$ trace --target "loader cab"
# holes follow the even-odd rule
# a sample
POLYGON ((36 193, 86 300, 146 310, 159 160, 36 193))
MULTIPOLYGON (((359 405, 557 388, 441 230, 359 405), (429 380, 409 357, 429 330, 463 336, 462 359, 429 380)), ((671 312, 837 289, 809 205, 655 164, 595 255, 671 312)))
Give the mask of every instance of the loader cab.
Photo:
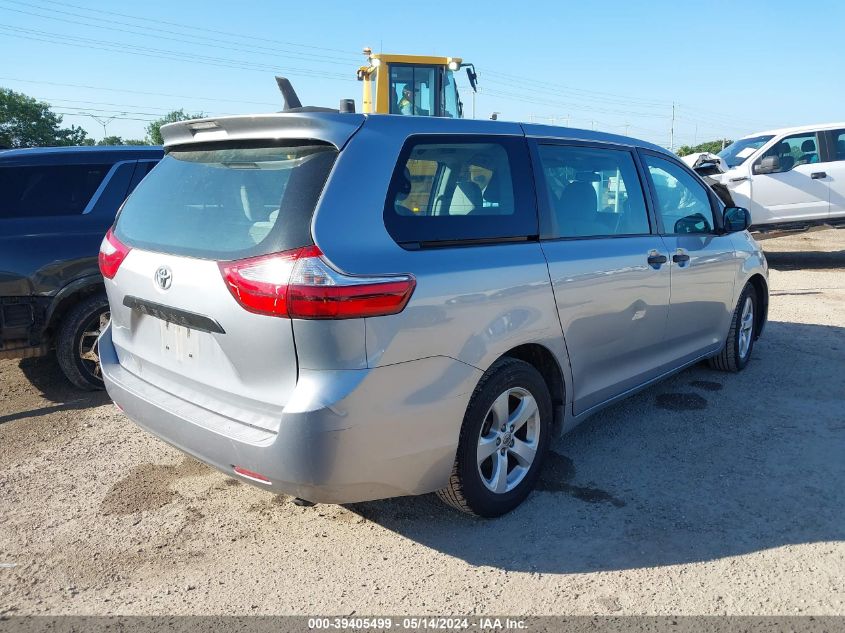
POLYGON ((374 54, 366 48, 367 64, 358 69, 357 78, 363 82, 363 113, 372 113, 459 118, 464 117, 456 80, 456 72, 466 67, 471 86, 475 89, 476 76, 473 65, 463 63, 461 58, 403 55, 374 54))

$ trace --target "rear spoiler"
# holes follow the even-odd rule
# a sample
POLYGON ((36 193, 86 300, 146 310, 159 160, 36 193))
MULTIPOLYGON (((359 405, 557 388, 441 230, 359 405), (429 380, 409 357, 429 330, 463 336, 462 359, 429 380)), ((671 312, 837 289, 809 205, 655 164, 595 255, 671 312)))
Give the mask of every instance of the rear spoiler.
POLYGON ((340 150, 365 121, 364 115, 327 112, 294 111, 288 112, 253 115, 241 115, 183 121, 168 124, 161 127, 165 150, 169 150, 176 146, 198 143, 215 142, 293 139, 298 140, 315 140, 328 143, 340 150))
POLYGON ((317 140, 327 142, 340 150, 363 123, 365 117, 355 114, 354 99, 341 99, 339 109, 310 106, 303 106, 290 81, 286 77, 275 76, 276 82, 284 101, 282 114, 246 115, 199 119, 172 123, 160 127, 166 151, 176 145, 226 141, 285 139, 317 140))

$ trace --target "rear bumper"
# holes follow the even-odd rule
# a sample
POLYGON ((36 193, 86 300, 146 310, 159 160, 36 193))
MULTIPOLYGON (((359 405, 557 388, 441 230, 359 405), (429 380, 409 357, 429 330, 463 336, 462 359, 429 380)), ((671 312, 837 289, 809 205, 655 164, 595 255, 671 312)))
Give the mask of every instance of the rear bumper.
POLYGON ((434 357, 375 369, 302 371, 293 394, 283 412, 277 432, 249 426, 183 400, 135 376, 120 365, 109 326, 100 338, 99 349, 103 375, 108 394, 135 423, 168 443, 231 476, 267 489, 317 502, 343 503, 430 492, 446 485, 455 456, 460 428, 468 400, 482 373, 478 369, 446 357, 434 357), (257 484, 232 472, 235 465, 270 478, 270 484, 257 484))

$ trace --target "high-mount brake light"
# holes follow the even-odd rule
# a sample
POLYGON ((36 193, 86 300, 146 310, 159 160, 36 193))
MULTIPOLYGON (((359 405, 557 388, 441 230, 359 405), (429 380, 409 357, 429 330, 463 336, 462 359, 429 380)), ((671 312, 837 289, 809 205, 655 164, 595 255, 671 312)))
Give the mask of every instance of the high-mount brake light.
POLYGON ((338 272, 326 262, 317 246, 310 246, 305 248, 230 262, 219 262, 222 276, 233 297, 247 310, 260 314, 299 319, 343 319, 381 316, 399 313, 403 310, 415 288, 415 278, 411 275, 372 276, 353 276, 338 272))
POLYGON ((112 229, 110 228, 103 239, 101 243, 98 259, 99 268, 103 276, 108 279, 113 279, 117 273, 121 264, 131 250, 131 248, 120 242, 114 234, 112 229))

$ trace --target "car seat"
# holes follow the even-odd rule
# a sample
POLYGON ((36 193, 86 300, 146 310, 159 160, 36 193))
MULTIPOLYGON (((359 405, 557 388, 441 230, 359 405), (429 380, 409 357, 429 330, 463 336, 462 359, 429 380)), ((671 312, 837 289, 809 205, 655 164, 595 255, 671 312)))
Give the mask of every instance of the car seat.
POLYGON ((470 180, 462 180, 457 182, 449 207, 449 215, 466 215, 483 209, 483 198, 480 186, 476 183, 470 180))
POLYGON ((783 141, 776 147, 778 148, 777 152, 779 156, 780 166, 780 171, 785 172, 791 170, 795 164, 795 159, 792 155, 792 149, 788 142, 783 141))
POLYGON ((806 164, 819 162, 819 157, 816 149, 816 145, 814 141, 810 139, 803 141, 801 147, 802 155, 797 164, 806 164))
POLYGON ((557 232, 563 237, 574 237, 606 234, 608 232, 598 218, 598 197, 595 189, 591 183, 581 180, 576 180, 567 185, 562 192, 556 206, 556 212, 557 232))

